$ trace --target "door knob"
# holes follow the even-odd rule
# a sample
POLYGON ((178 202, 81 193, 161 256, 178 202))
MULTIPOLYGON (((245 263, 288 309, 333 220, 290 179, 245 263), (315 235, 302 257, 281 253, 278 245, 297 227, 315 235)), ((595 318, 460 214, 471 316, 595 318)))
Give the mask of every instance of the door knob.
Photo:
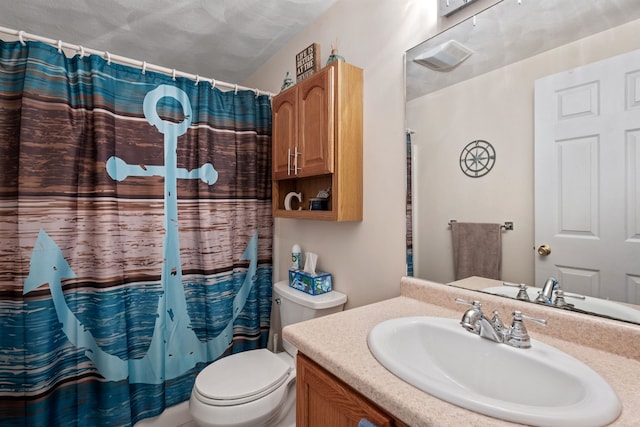
POLYGON ((548 245, 544 244, 537 249, 538 254, 542 256, 547 256, 551 253, 551 249, 548 245))

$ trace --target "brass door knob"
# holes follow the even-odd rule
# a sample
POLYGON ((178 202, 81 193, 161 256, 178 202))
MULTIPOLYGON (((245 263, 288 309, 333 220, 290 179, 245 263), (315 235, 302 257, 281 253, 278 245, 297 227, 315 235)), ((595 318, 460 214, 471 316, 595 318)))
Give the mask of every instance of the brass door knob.
POLYGON ((544 244, 540 246, 537 251, 539 255, 543 256, 547 256, 551 253, 551 249, 548 245, 544 244))

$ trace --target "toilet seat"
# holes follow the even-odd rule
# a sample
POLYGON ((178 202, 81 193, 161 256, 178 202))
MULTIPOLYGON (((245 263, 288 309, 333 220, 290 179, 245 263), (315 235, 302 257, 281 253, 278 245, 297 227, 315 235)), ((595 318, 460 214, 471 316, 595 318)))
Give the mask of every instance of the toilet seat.
POLYGON ((261 398, 271 393, 287 381, 293 368, 280 358, 267 349, 258 349, 234 354, 218 360, 203 369, 196 378, 194 388, 198 399, 206 404, 214 406, 229 406, 245 404, 261 398))

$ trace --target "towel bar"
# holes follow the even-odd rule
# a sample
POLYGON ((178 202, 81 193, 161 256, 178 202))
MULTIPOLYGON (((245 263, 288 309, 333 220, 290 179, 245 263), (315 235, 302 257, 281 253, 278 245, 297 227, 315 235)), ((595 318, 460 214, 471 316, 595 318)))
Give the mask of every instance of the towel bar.
MULTIPOLYGON (((503 225, 500 226, 500 228, 505 230, 507 231, 514 230, 514 223, 511 221, 505 221, 503 225)), ((452 223, 457 222, 457 220, 451 220, 448 222, 448 226, 451 227, 452 223)))

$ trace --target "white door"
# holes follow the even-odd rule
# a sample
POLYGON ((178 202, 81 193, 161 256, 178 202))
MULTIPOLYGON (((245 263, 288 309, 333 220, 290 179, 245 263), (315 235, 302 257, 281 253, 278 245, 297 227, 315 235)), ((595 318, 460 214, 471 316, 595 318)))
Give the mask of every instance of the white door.
POLYGON ((547 257, 536 253, 535 272, 536 285, 540 287, 549 276, 557 277, 563 290, 597 297, 640 304, 640 50, 537 80, 535 86, 535 250, 547 244, 552 252, 547 257))

